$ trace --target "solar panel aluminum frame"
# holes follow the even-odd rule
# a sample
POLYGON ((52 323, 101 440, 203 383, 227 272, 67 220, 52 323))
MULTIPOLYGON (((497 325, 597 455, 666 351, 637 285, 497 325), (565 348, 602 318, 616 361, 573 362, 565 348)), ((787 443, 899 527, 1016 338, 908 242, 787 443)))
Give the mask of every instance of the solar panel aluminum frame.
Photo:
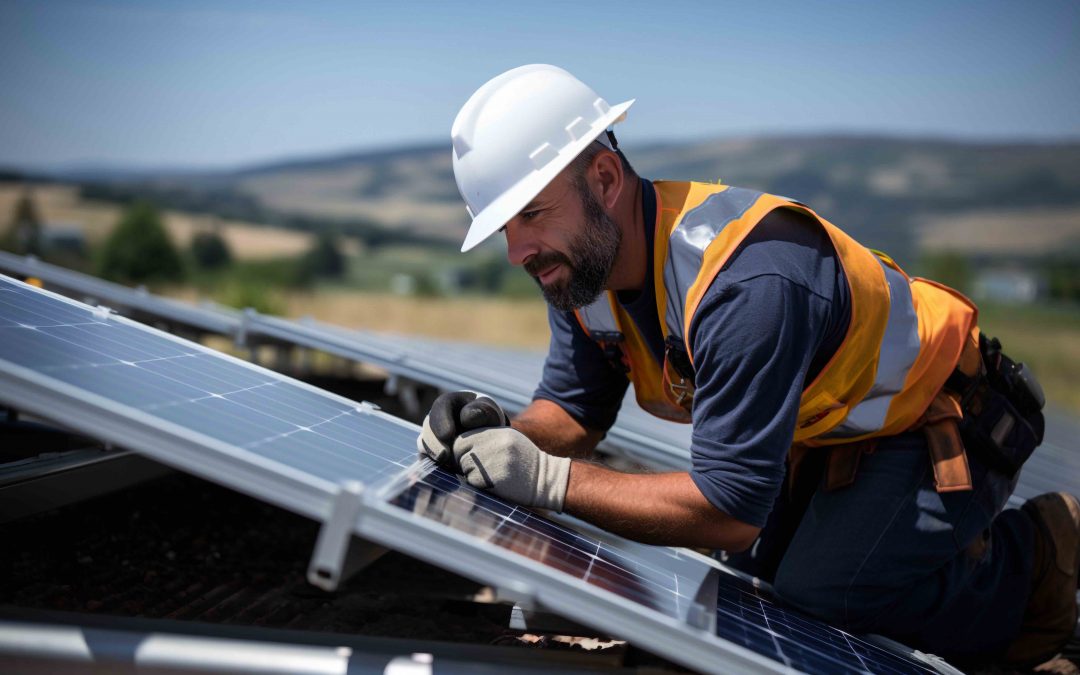
MULTIPOLYGON (((505 672, 543 674, 553 672, 595 674, 599 667, 585 652, 517 649, 512 647, 439 642, 402 638, 368 637, 335 633, 314 633, 255 627, 213 625, 209 632, 206 625, 158 619, 133 619, 52 612, 24 612, 6 607, 0 614, 0 672, 131 672, 210 673, 237 672, 238 665, 263 674, 305 675, 382 672, 497 673, 505 672)), ((613 663, 602 672, 625 672, 613 663)))
POLYGON ((19 461, 0 467, 0 523, 55 509, 167 474, 169 469, 136 453, 125 451, 106 451, 99 449, 84 449, 43 455, 27 460, 19 461))
MULTIPOLYGON (((251 338, 264 337, 330 353, 345 358, 378 366, 395 375, 450 391, 476 387, 476 379, 466 380, 448 374, 443 370, 437 370, 418 360, 403 347, 377 343, 382 341, 371 335, 336 327, 331 328, 312 319, 306 319, 300 322, 263 315, 253 310, 245 310, 242 324, 244 333, 251 338)), ((485 383, 485 393, 506 404, 508 408, 519 410, 529 404, 530 398, 513 389, 485 383)))
POLYGON ((10 275, 38 278, 49 285, 64 289, 94 300, 93 304, 104 304, 125 312, 140 312, 206 332, 230 336, 235 334, 240 324, 239 312, 217 306, 210 308, 197 306, 152 294, 141 287, 136 289, 47 263, 33 256, 22 257, 0 250, 0 270, 10 275))

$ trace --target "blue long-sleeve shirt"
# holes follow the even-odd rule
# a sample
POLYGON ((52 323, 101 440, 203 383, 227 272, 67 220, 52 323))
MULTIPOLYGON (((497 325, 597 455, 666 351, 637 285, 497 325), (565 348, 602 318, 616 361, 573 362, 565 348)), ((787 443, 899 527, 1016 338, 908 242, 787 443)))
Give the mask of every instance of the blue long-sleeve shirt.
MULTIPOLYGON (((770 214, 756 227, 713 280, 691 323, 689 339, 696 371, 696 390, 692 414, 691 477, 702 493, 718 510, 758 528, 763 526, 784 480, 786 454, 793 438, 800 396, 805 384, 814 378, 841 344, 850 320, 849 294, 844 274, 828 235, 806 215, 780 209, 770 214)), ((628 384, 626 376, 611 366, 598 346, 585 333, 571 313, 548 310, 552 336, 541 382, 533 397, 554 401, 585 427, 605 431, 613 424, 628 384)), ((652 264, 656 194, 650 182, 642 180, 649 269, 645 286, 640 292, 619 293, 619 302, 635 323, 657 360, 662 363, 664 344, 656 308, 652 264)))

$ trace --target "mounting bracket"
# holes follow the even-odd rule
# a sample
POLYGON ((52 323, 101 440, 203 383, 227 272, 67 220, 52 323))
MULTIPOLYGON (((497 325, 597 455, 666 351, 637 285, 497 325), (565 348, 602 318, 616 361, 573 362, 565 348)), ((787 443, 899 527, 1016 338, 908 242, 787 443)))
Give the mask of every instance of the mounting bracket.
POLYGON ((342 581, 372 562, 386 552, 385 548, 366 542, 358 546, 352 545, 353 529, 363 505, 363 485, 356 481, 346 481, 340 487, 331 505, 331 512, 321 527, 307 572, 307 580, 313 585, 327 591, 334 591, 342 581))
POLYGON ((421 419, 421 411, 418 384, 412 380, 392 373, 387 379, 383 389, 387 396, 396 396, 403 407, 408 419, 421 419))
POLYGON ((234 344, 236 348, 241 349, 248 347, 248 340, 251 323, 259 315, 256 309, 248 307, 242 311, 240 321, 234 336, 234 344))

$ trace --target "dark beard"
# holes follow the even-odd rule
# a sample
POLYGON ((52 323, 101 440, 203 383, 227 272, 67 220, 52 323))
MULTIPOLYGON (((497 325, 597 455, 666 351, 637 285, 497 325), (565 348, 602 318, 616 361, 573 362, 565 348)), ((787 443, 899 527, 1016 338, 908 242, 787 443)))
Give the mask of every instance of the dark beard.
POLYGON ((571 311, 588 305, 595 301, 604 289, 612 270, 621 242, 621 231, 617 223, 607 215, 584 183, 580 182, 576 185, 583 205, 585 224, 580 234, 569 244, 569 256, 554 251, 538 254, 525 265, 526 271, 534 276, 556 264, 562 264, 567 267, 569 275, 568 281, 541 285, 544 297, 548 304, 558 311, 571 311))

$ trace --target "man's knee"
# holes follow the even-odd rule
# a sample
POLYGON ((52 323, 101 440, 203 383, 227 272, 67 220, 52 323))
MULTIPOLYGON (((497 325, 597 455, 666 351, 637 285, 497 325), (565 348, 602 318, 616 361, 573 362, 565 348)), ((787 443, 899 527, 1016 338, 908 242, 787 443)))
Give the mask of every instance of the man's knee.
POLYGON ((810 573, 786 562, 778 568, 773 585, 775 594, 782 602, 834 624, 842 623, 843 609, 840 599, 843 595, 843 588, 827 576, 810 573))
POLYGON ((828 560, 828 556, 823 556, 824 560, 811 562, 786 558, 778 570, 774 583, 775 594, 783 602, 841 628, 862 632, 872 632, 882 629, 882 618, 890 607, 902 596, 904 589, 893 589, 880 586, 870 587, 859 582, 851 566, 836 560, 828 560))

